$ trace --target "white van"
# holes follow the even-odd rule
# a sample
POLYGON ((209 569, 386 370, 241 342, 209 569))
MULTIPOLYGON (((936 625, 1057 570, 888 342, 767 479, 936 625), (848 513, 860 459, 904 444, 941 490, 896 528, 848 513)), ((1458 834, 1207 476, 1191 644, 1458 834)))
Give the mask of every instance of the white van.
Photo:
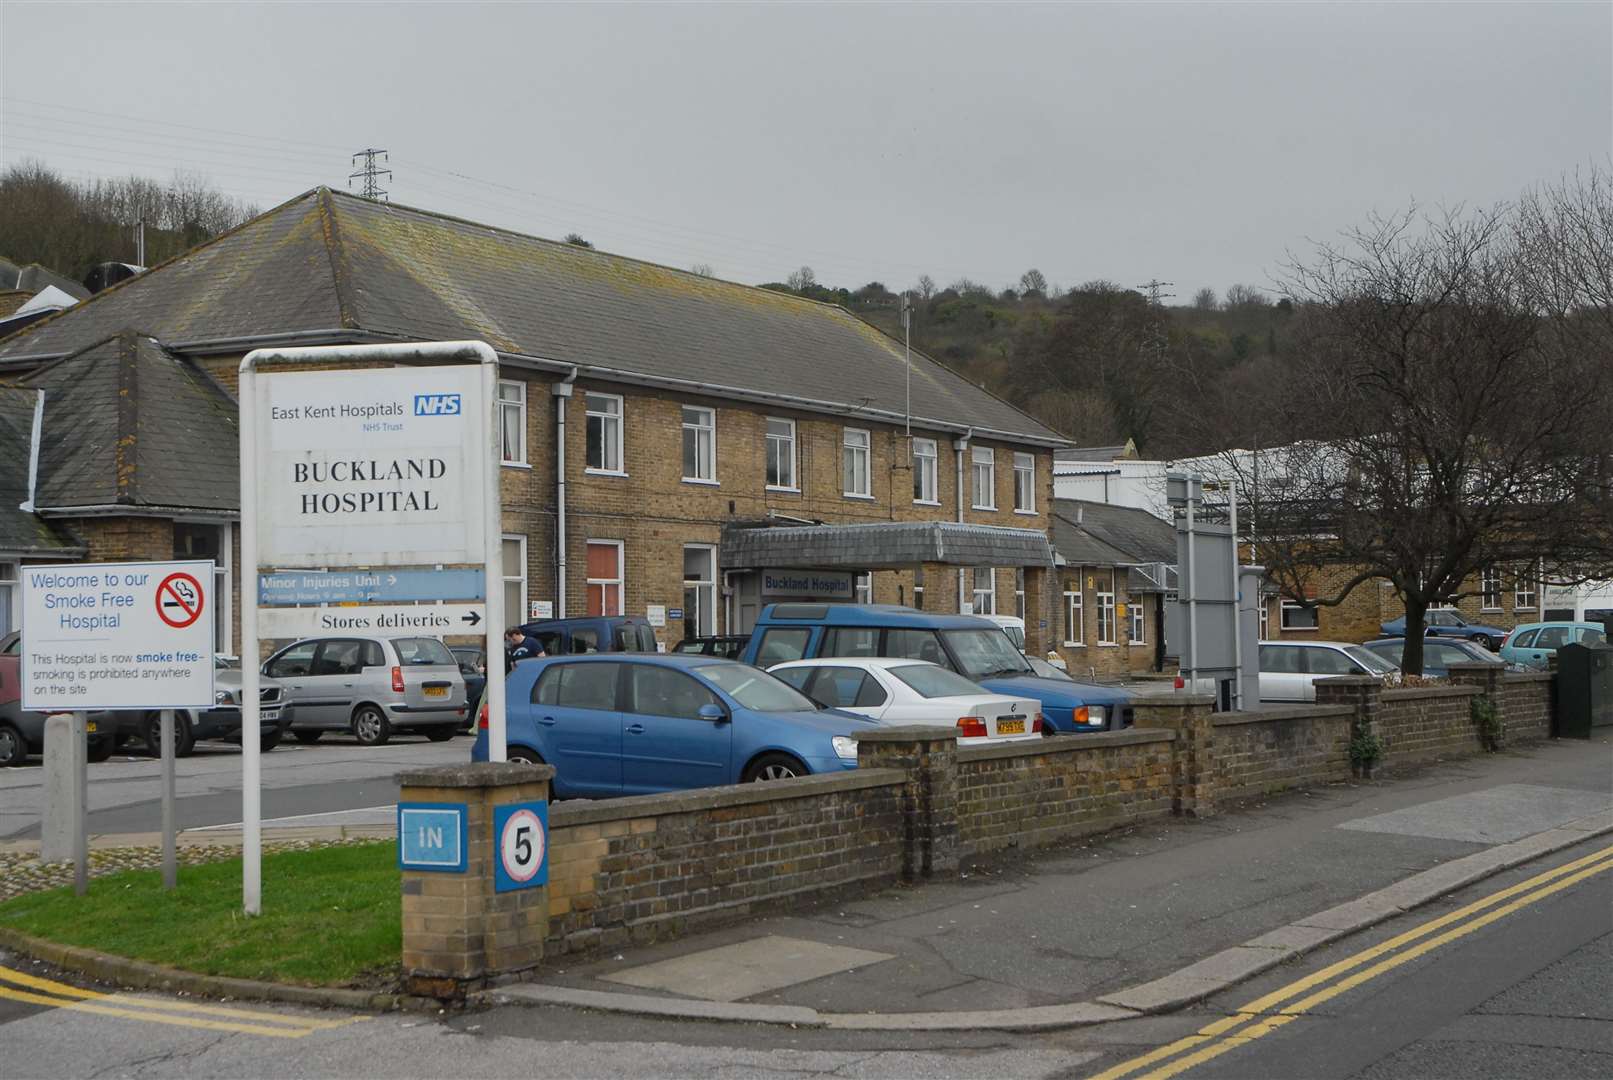
POLYGON ((979 616, 999 626, 1022 653, 1025 647, 1026 640, 1024 620, 1016 616, 987 614, 979 616))

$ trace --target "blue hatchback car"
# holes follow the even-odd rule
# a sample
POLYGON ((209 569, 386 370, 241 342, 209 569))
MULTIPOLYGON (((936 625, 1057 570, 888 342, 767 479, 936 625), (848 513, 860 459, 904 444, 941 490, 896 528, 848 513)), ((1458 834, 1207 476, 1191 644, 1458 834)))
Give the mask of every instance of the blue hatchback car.
MULTIPOLYGON (((1508 632, 1504 629, 1486 624, 1470 623, 1457 612, 1450 609, 1430 609, 1425 613, 1426 636, 1463 639, 1483 646, 1493 652, 1498 652, 1508 632)), ((1402 617, 1381 624, 1381 632, 1386 637, 1405 637, 1406 618, 1402 617)))
MULTIPOLYGON (((552 785, 556 796, 594 798, 651 793, 843 771, 857 767, 855 732, 879 726, 876 722, 853 714, 823 709, 795 689, 757 668, 720 658, 678 654, 606 653, 528 661, 518 665, 507 679, 506 738, 509 759, 549 763, 557 771, 552 785)), ((479 724, 471 760, 487 761, 487 730, 479 724)))
POLYGON ((1047 734, 1113 730, 1132 725, 1132 697, 1116 688, 1039 676, 999 626, 982 618, 927 612, 895 605, 782 603, 766 606, 757 622, 741 659, 764 668, 792 660, 826 657, 897 657, 929 661, 950 669, 994 692, 1033 699, 1041 702, 1047 734))

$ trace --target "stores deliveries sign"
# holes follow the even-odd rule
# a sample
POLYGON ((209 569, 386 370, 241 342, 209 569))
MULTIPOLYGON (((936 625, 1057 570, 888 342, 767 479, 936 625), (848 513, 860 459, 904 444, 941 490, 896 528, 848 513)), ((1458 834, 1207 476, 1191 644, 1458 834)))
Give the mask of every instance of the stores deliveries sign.
POLYGON ((479 499, 489 465, 482 420, 487 412, 479 369, 461 365, 409 369, 406 379, 390 368, 282 373, 266 380, 258 404, 258 427, 267 458, 257 522, 260 564, 288 568, 321 567, 334 565, 409 566, 438 563, 480 563, 484 557, 484 524, 479 499))

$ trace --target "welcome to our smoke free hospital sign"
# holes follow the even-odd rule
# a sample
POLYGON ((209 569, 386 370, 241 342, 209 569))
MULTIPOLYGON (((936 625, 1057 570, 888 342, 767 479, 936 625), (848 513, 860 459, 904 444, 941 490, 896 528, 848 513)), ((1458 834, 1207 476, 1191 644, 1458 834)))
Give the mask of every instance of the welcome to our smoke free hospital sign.
POLYGON ((20 653, 23 709, 41 711, 104 709, 212 708, 214 701, 212 561, 147 563, 96 563, 24 567, 22 579, 23 627, 20 653))
POLYGON ((487 410, 478 367, 409 367, 406 379, 397 368, 266 374, 258 401, 258 428, 264 448, 257 522, 260 563, 275 567, 390 566, 483 562, 485 558, 481 500, 490 453, 485 443, 487 410))

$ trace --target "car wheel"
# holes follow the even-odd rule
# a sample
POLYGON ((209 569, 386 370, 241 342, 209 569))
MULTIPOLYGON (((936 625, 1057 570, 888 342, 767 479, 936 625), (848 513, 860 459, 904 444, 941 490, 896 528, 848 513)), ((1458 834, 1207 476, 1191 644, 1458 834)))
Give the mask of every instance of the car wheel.
POLYGON ((276 730, 268 734, 261 736, 259 742, 260 748, 260 752, 266 753, 278 746, 282 738, 282 734, 280 730, 276 730))
POLYGON ((0 724, 0 767, 19 766, 26 763, 28 756, 28 749, 24 738, 16 728, 8 724, 0 724))
POLYGON ((383 711, 372 705, 365 705, 356 710, 352 720, 353 731, 359 743, 366 746, 379 746, 389 741, 391 734, 391 726, 383 711))
POLYGON ((519 762, 536 765, 544 763, 540 755, 527 747, 511 746, 507 748, 507 760, 511 762, 519 762))
POLYGON ((291 733, 296 740, 301 744, 310 745, 318 742, 323 734, 323 730, 298 730, 294 729, 291 733))
POLYGON ((105 738, 89 741, 87 748, 87 755, 86 760, 91 763, 99 763, 107 761, 112 757, 115 750, 115 739, 105 738))
POLYGON ((786 754, 770 753, 761 756, 748 766, 742 778, 744 783, 782 780, 806 776, 810 773, 800 761, 786 754))
POLYGON ((452 739, 457 732, 456 726, 444 726, 427 729, 426 734, 428 739, 432 742, 444 742, 452 739))
MULTIPOLYGON (((174 749, 176 758, 188 757, 193 753, 195 744, 194 736, 185 713, 176 711, 174 717, 174 749)), ((148 752, 155 757, 161 757, 161 725, 160 712, 147 713, 143 736, 148 752)))

